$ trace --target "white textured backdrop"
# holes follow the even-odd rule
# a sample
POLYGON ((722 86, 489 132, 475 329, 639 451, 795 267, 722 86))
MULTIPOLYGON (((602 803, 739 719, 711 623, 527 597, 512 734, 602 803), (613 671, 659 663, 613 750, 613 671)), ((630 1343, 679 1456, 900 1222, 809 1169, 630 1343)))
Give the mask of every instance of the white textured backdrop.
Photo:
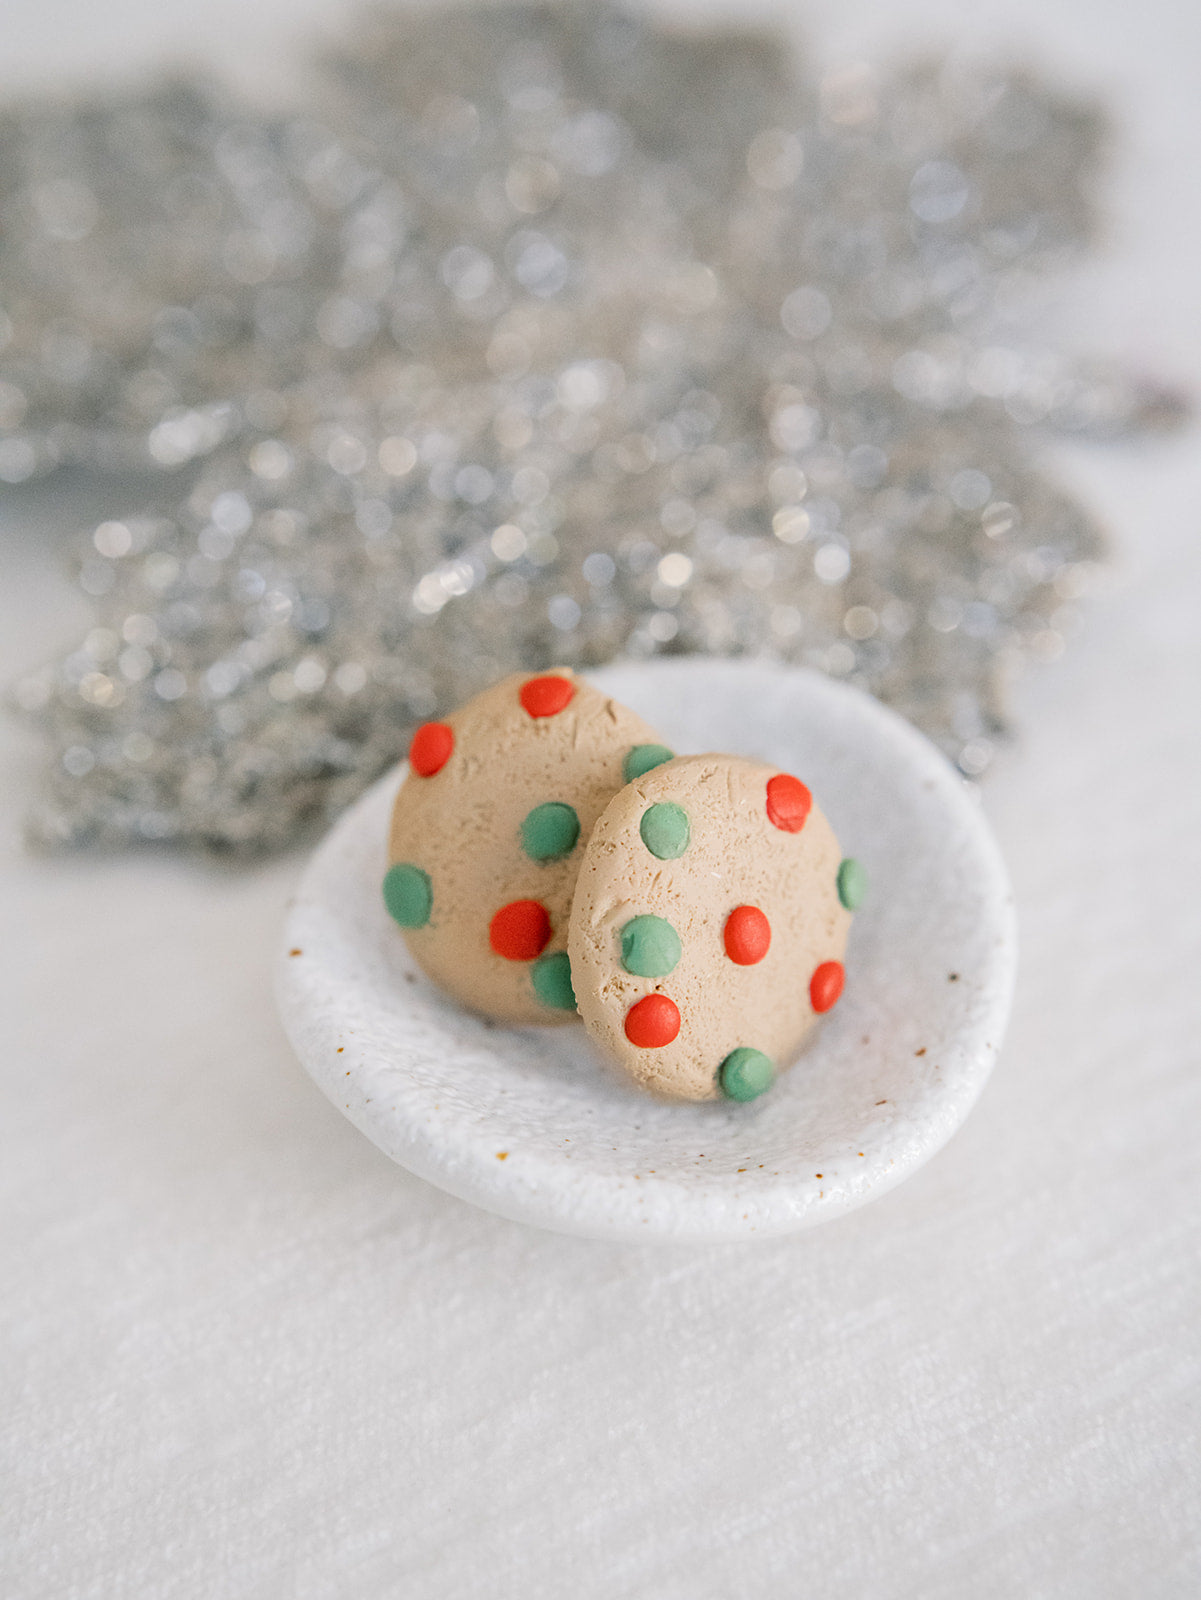
MULTIPOLYGON (((1060 468, 1109 523, 1117 555, 1110 584, 1066 658, 1022 687, 1023 740, 988 783, 986 801, 1018 889, 1024 948, 1015 1019, 1000 1067, 969 1125, 929 1168, 881 1202, 817 1232, 754 1247, 632 1249, 539 1234, 471 1210, 394 1168, 332 1111, 294 1064, 272 1012, 268 970, 296 859, 235 875, 163 857, 29 859, 17 834, 40 754, 27 733, 5 726, 0 778, 3 1066, 0 1172, 0 1593, 7 1600, 390 1599, 635 1600, 1023 1600, 1200 1594, 1201 906, 1198 702, 1201 697, 1201 432, 1166 442, 1060 453, 1060 468)), ((975 0, 817 0, 773 13, 806 26, 827 61, 912 39, 1008 43, 1071 83, 1108 94, 1120 118, 1109 247, 1070 308, 1080 338, 1201 389, 1201 235, 1194 178, 1201 153, 1201 12, 1180 0, 975 0)), ((197 0, 186 8, 133 0, 7 0, 0 92, 134 70, 194 47, 243 78, 287 82, 285 43, 347 14, 334 0, 197 0)), ((6 679, 71 638, 84 616, 44 531, 121 507, 121 493, 75 484, 7 492, 0 506, 0 672, 6 679)))

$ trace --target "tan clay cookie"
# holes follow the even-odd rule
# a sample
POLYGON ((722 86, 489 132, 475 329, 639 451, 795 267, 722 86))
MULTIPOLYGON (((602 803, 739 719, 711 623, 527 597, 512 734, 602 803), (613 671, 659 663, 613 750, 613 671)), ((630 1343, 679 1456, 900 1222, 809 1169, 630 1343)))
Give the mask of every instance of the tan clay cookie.
POLYGON ((794 1059, 818 1014, 833 1007, 843 987, 842 961, 853 910, 861 898, 865 879, 856 861, 843 860, 834 832, 799 779, 759 762, 720 755, 684 756, 647 772, 614 797, 594 829, 581 865, 571 917, 569 951, 580 1013, 591 1036, 636 1082, 666 1097, 691 1100, 755 1098, 794 1059))
POLYGON ((507 1023, 570 1022, 577 1013, 566 946, 570 902, 583 850, 596 819, 622 784, 672 756, 653 731, 632 712, 564 670, 541 676, 522 673, 508 677, 445 718, 417 729, 410 750, 410 771, 396 798, 383 893, 388 910, 403 929, 411 951, 428 976, 468 1007, 507 1023))

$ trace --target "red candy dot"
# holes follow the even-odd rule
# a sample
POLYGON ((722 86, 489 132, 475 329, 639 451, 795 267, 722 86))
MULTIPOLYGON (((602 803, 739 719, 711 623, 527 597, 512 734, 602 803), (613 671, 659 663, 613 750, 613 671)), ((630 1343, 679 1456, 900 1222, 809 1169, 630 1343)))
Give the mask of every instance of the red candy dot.
POLYGON ((625 1019, 625 1033, 628 1040, 638 1048, 659 1048, 670 1044, 678 1035, 681 1024, 680 1012, 674 1002, 665 995, 652 992, 632 1006, 625 1019))
POLYGON ((454 732, 448 725, 440 722, 429 722, 420 726, 414 734, 409 751, 409 761, 412 768, 419 776, 428 777, 437 773, 446 763, 454 749, 454 732))
POLYGON ((810 999, 815 1012, 822 1013, 831 1009, 839 998, 843 990, 845 974, 842 964, 836 961, 829 961, 818 965, 810 980, 810 999))
POLYGON ((767 916, 756 906, 742 905, 732 911, 725 924, 723 936, 727 955, 736 965, 747 966, 757 964, 766 956, 771 942, 771 928, 767 916))
POLYGON ((490 945, 495 952, 506 959, 516 961, 531 961, 543 951, 551 936, 551 922, 545 907, 535 900, 519 900, 502 906, 492 918, 489 930, 490 945))
POLYGON ((778 774, 769 780, 766 787, 766 810, 770 822, 780 830, 791 833, 799 833, 804 826, 812 806, 812 798, 809 790, 800 780, 788 774, 778 774))
POLYGON ((575 693, 575 687, 570 681, 558 676, 545 676, 528 680, 521 689, 519 698, 523 707, 532 718, 541 718, 556 715, 569 704, 575 693))

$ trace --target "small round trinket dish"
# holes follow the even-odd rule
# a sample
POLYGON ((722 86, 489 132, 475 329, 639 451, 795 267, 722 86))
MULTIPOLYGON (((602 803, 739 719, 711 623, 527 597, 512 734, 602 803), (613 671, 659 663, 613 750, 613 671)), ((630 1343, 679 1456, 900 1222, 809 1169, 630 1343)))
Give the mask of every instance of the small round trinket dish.
POLYGON ((653 724, 678 754, 718 751, 755 757, 801 777, 818 798, 846 853, 864 867, 868 889, 850 930, 845 992, 796 1063, 753 1102, 665 1103, 632 1088, 605 1069, 580 1028, 506 1028, 477 1017, 434 989, 414 965, 381 897, 389 814, 403 767, 385 777, 342 817, 312 857, 289 911, 276 985, 284 1026, 303 1064, 332 1103, 393 1160, 442 1189, 505 1217, 567 1233, 612 1239, 733 1240, 785 1234, 828 1220, 886 1193, 945 1145, 975 1103, 998 1054, 1010 1006, 1016 961, 1016 926, 1005 869, 974 796, 943 756, 898 716, 857 690, 808 671, 759 662, 683 658, 613 666, 588 678, 653 724))

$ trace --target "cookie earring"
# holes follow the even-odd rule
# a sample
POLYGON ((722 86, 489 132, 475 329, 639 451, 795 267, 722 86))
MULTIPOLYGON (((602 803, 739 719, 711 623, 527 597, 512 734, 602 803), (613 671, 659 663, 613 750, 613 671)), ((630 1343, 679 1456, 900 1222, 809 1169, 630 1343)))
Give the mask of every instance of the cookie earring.
POLYGON ((853 910, 863 893, 864 877, 856 862, 843 859, 834 832, 802 781, 766 764, 736 757, 707 755, 675 758, 635 780, 613 798, 594 828, 581 862, 570 921, 569 950, 580 1013, 591 1037, 631 1080, 663 1096, 682 1100, 753 1099, 791 1064, 820 1015, 836 1004, 843 986, 843 958, 853 910))
POLYGON ((545 675, 513 674, 446 717, 418 729, 410 748, 410 769, 394 804, 383 893, 386 908, 403 931, 413 955, 430 978, 464 1005, 499 1021, 515 1024, 567 1022, 577 1016, 567 945, 568 913, 583 847, 600 813, 633 773, 645 773, 672 756, 653 729, 631 712, 564 669, 545 675))

